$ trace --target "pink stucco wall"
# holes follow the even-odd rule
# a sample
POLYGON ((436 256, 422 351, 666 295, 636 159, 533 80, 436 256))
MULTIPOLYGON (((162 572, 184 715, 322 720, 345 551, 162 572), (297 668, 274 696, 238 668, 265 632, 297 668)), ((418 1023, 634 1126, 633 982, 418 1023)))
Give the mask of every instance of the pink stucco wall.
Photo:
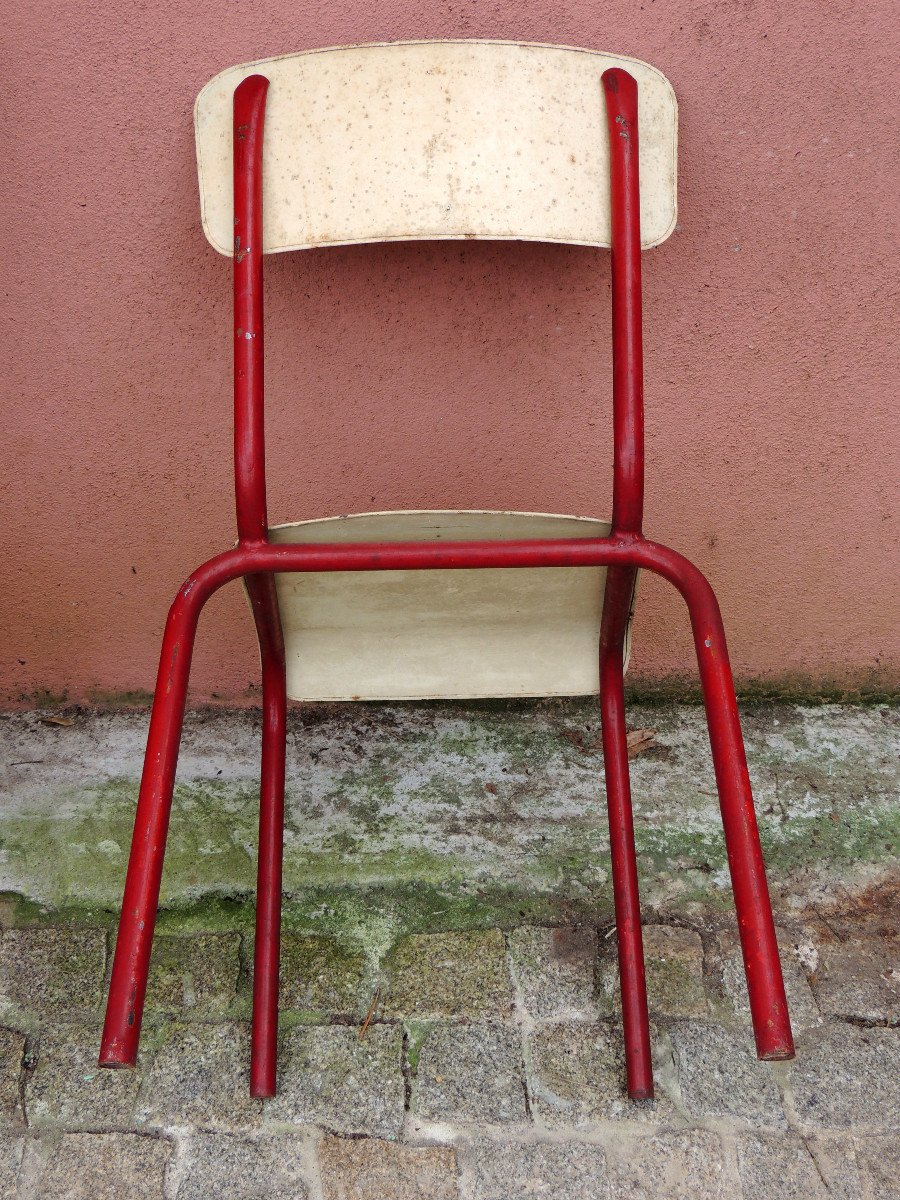
MULTIPOLYGON (((8 187, 4 228, 3 683, 8 702, 46 688, 72 696, 152 686, 162 624, 171 595, 195 563, 231 542, 229 263, 208 247, 199 228, 191 121, 192 100, 206 79, 228 64, 292 50, 354 41, 477 36, 569 43, 633 54, 662 68, 680 97, 680 227, 667 244, 645 255, 649 533, 691 555, 717 586, 740 679, 792 676, 857 683, 892 677, 898 658, 888 581, 897 564, 892 509, 896 471, 896 178, 896 14, 887 0, 854 3, 786 2, 528 0, 233 4, 80 0, 66 5, 16 4, 8 17, 3 155, 8 187)), ((270 515, 275 520, 393 507, 503 507, 605 514, 610 480, 607 255, 576 248, 471 243, 361 247, 279 256, 268 265, 270 515)), ((258 676, 250 622, 237 584, 213 600, 200 631, 194 698, 240 697, 258 676)), ((660 582, 645 577, 636 628, 633 670, 650 680, 689 671, 692 653, 680 601, 660 582)))

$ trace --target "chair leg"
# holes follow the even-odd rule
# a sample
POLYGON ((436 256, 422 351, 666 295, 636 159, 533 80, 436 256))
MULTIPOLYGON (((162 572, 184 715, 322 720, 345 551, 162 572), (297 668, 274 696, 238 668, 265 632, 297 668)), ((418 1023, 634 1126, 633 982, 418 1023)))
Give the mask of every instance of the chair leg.
POLYGON ((276 1095, 276 1078, 281 916, 286 738, 286 689, 283 641, 273 577, 256 576, 246 579, 259 635, 263 674, 263 712, 259 839, 251 1046, 251 1096, 267 1098, 276 1095))
POLYGON ((603 651, 600 670, 601 716, 611 853, 628 1095, 633 1099, 651 1099, 654 1095, 638 884, 624 706, 622 648, 603 651))
POLYGON ((192 653, 202 600, 198 602, 189 584, 179 594, 169 612, 164 635, 129 860, 100 1053, 99 1064, 106 1067, 128 1067, 136 1064, 142 1017, 164 857, 192 653))
POLYGON ((654 1097, 636 855, 635 849, 624 704, 623 667, 624 645, 634 590, 635 573, 634 569, 610 567, 607 572, 600 640, 600 702, 614 895, 628 1095, 634 1100, 654 1097))
POLYGON ((765 1060, 783 1060, 795 1055, 767 883, 733 681, 718 602, 709 583, 696 568, 682 559, 677 578, 672 577, 688 603, 698 661, 741 943, 758 1058, 765 1060))

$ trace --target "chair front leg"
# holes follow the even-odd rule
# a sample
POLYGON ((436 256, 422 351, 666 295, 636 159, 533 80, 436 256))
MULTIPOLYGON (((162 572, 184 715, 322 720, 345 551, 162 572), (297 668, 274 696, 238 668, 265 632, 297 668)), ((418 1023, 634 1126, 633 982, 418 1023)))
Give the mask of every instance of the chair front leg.
POLYGON ((670 574, 688 604, 697 655, 740 937, 758 1057, 763 1060, 782 1060, 794 1057, 794 1047, 772 913, 731 669, 719 606, 711 586, 699 570, 682 558, 676 575, 670 574))
POLYGON ((130 1067, 136 1064, 165 849, 193 648, 203 599, 190 581, 179 593, 168 614, 162 646, 126 880, 99 1059, 100 1067, 130 1067))
POLYGON ((247 585, 256 621, 262 662, 263 702, 262 751, 255 943, 254 950, 253 1005, 251 1043, 251 1096, 266 1098, 276 1095, 277 1034, 278 1022, 286 738, 286 688, 284 646, 273 576, 248 576, 247 585))

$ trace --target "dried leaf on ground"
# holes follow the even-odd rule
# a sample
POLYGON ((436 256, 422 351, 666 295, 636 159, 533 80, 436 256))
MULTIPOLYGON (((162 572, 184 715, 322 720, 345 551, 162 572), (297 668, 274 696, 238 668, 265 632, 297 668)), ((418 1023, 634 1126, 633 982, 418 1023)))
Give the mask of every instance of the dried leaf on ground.
POLYGON ((580 751, 586 754, 597 753, 602 747, 602 737, 599 731, 593 740, 586 741, 584 731, 577 729, 566 729, 562 731, 562 736, 580 751))
POLYGON ((656 733, 654 729, 645 728, 628 731, 626 738, 628 759, 632 759, 645 752, 657 746, 656 733))
MULTIPOLYGON (((663 752, 667 752, 668 748, 661 745, 656 738, 656 729, 643 728, 629 731, 626 736, 628 758, 632 759, 645 752, 656 749, 663 757, 663 752)), ((591 754, 599 752, 602 748, 602 734, 598 731, 594 738, 589 741, 581 729, 567 729, 562 731, 562 736, 584 754, 591 754)))

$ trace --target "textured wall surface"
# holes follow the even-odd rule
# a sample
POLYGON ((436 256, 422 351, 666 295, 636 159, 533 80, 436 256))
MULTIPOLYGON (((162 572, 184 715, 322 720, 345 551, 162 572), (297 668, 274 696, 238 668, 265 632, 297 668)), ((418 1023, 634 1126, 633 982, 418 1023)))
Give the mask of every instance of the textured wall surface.
MULTIPOLYGON (((896 471, 896 180, 891 178, 896 134, 896 23, 887 0, 853 3, 662 0, 644 3, 526 0, 236 4, 79 2, 17 5, 7 28, 3 375, 3 690, 13 703, 44 689, 73 696, 152 687, 162 624, 170 598, 193 565, 232 542, 229 264, 206 244, 199 226, 191 120, 193 97, 210 76, 233 62, 327 44, 423 37, 521 38, 606 49, 647 59, 670 77, 680 101, 680 225, 668 243, 644 256, 649 533, 692 556, 718 588, 739 678, 888 679, 899 658, 888 584, 898 562, 891 519, 896 471)), ((270 512, 272 521, 391 507, 502 507, 605 515, 611 474, 608 255, 583 249, 533 245, 418 243, 280 255, 267 266, 270 512)), ((194 697, 241 697, 258 677, 250 620, 235 584, 212 601, 200 630, 194 697)), ((663 582, 644 578, 632 668, 649 680, 689 671, 692 652, 681 603, 663 582)))

